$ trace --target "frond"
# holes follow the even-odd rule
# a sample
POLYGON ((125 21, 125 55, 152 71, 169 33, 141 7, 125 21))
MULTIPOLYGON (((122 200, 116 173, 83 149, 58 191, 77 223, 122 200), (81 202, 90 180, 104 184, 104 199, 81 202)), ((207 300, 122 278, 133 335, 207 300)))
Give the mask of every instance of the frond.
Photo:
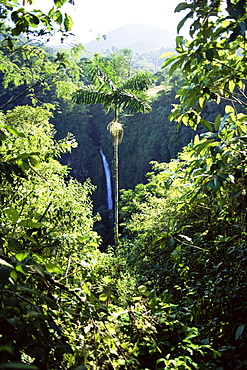
POLYGON ((97 90, 94 86, 90 85, 88 86, 84 86, 73 94, 72 99, 72 101, 76 103, 77 104, 83 104, 87 105, 94 104, 102 104, 103 106, 104 107, 111 106, 113 102, 113 97, 112 93, 105 93, 107 92, 97 90))
POLYGON ((141 91, 145 91, 149 89, 148 88, 154 84, 154 77, 148 72, 140 72, 136 74, 123 83, 122 83, 120 88, 123 90, 141 91))
POLYGON ((146 113, 150 111, 151 109, 151 105, 149 104, 149 100, 147 96, 144 97, 143 95, 139 97, 139 96, 133 93, 126 91, 118 90, 114 95, 114 99, 113 104, 117 107, 119 111, 123 111, 124 110, 130 113, 138 113, 136 112, 146 113))
POLYGON ((115 91, 116 89, 116 87, 111 79, 108 75, 99 65, 95 65, 92 61, 87 61, 88 69, 88 71, 92 80, 92 83, 97 86, 104 86, 111 89, 111 91, 115 91))

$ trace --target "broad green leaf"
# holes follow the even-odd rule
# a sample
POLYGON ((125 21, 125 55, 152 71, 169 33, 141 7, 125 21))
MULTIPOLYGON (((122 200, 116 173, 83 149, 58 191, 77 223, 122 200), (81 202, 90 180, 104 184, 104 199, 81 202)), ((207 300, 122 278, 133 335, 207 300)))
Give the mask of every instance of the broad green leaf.
POLYGON ((234 81, 232 80, 230 80, 228 84, 229 86, 229 91, 232 92, 234 91, 236 85, 234 81))
POLYGON ((16 271, 14 270, 13 269, 10 273, 10 281, 12 282, 13 280, 13 285, 16 281, 17 283, 18 276, 16 271))
POLYGON ((235 340, 238 340, 241 336, 245 328, 245 325, 240 325, 237 329, 235 335, 235 340))
POLYGON ((206 97, 204 95, 203 97, 199 97, 199 98, 198 102, 200 107, 203 108, 204 105, 206 101, 206 97))
POLYGON ((229 105, 226 105, 225 108, 225 113, 235 113, 233 106, 229 105))
POLYGON ((37 16, 33 15, 32 16, 30 19, 30 22, 29 22, 32 27, 37 27, 37 26, 39 23, 39 18, 37 16))
POLYGON ((164 52, 166 53, 162 53, 159 58, 161 58, 159 59, 165 58, 169 56, 174 55, 174 52, 164 52))
POLYGON ((19 253, 15 255, 15 258, 20 262, 27 258, 29 255, 29 253, 27 252, 22 252, 24 253, 19 253))
POLYGON ((222 173, 218 174, 217 177, 221 180, 219 181, 224 181, 229 180, 229 178, 228 174, 222 173))
POLYGON ((29 288, 25 286, 19 286, 19 290, 22 291, 27 292, 32 294, 36 294, 37 292, 33 289, 29 288))
POLYGON ((169 163, 169 169, 173 172, 175 172, 176 171, 178 166, 177 162, 173 161, 169 163))
POLYGON ((27 319, 34 318, 38 318, 47 319, 47 316, 44 314, 37 311, 31 311, 25 316, 27 319))
POLYGON ((65 12, 64 26, 66 31, 70 31, 72 29, 73 23, 72 18, 66 13, 65 12))
POLYGON ((102 281, 105 282, 103 283, 107 285, 113 282, 113 279, 108 276, 104 276, 102 279, 102 281))
POLYGON ((28 272, 23 270, 26 270, 26 266, 23 264, 18 264, 18 266, 17 264, 15 268, 16 270, 17 271, 23 274, 24 275, 28 274, 26 273, 28 272))
POLYGON ((1 346, 0 347, 0 351, 5 352, 9 352, 7 353, 13 354, 13 347, 5 345, 1 346))
POLYGON ((217 132, 218 131, 220 126, 221 119, 221 115, 219 113, 215 119, 214 123, 214 127, 217 132))
POLYGON ((0 140, 2 141, 6 140, 6 136, 3 131, 0 131, 0 140))
POLYGON ((160 364, 162 361, 165 365, 167 363, 167 359, 163 358, 159 358, 156 362, 156 365, 160 364))
POLYGON ((39 263, 32 262, 32 264, 31 264, 36 272, 43 277, 45 277, 44 270, 43 266, 38 264, 39 263))
POLYGON ((173 64, 170 68, 169 71, 169 76, 171 76, 176 69, 181 66, 181 61, 179 60, 174 63, 173 64))
POLYGON ((46 270, 51 273, 55 273, 60 274, 63 272, 58 266, 50 262, 49 263, 45 265, 46 270))
POLYGON ((213 177, 213 181, 212 179, 209 183, 210 188, 215 192, 216 192, 220 189, 221 185, 221 181, 219 181, 219 180, 216 176, 214 179, 213 177))
POLYGON ((89 233, 84 235, 83 236, 79 235, 76 236, 76 239, 81 243, 83 243, 89 240, 90 240, 90 235, 89 233))
POLYGON ((207 121, 203 119, 202 118, 200 122, 204 128, 208 131, 213 132, 213 128, 211 124, 207 121))
POLYGON ((22 250, 22 245, 18 239, 10 237, 9 239, 8 237, 8 247, 11 251, 18 252, 22 250))
POLYGON ((103 294, 100 294, 99 299, 101 301, 105 301, 109 298, 108 297, 105 293, 101 293, 103 294))
POLYGON ((211 144, 214 140, 215 139, 209 139, 195 146, 195 150, 199 155, 200 153, 203 149, 211 144))
POLYGON ((55 12, 54 19, 57 23, 61 25, 63 20, 63 18, 62 13, 58 10, 55 12))
POLYGON ((172 56, 166 59, 162 65, 161 69, 162 68, 163 69, 170 64, 179 57, 176 56, 178 55, 173 55, 175 56, 172 56))
POLYGON ((231 193, 230 197, 231 199, 235 199, 242 195, 242 189, 238 190, 236 190, 231 193))
POLYGON ((13 266, 6 261, 0 258, 0 264, 8 267, 13 268, 13 266))
POLYGON ((25 137, 25 135, 21 132, 13 127, 8 125, 9 126, 5 126, 5 127, 8 131, 10 133, 16 136, 21 137, 25 137))
POLYGON ((40 167, 40 163, 37 159, 33 157, 30 157, 28 158, 32 166, 37 168, 40 167))
POLYGON ((15 208, 11 207, 4 210, 4 212, 5 214, 11 222, 16 223, 19 218, 19 213, 15 208))
POLYGON ((45 293, 42 293, 40 297, 40 298, 44 300, 44 301, 47 305, 49 307, 53 309, 57 309, 57 304, 55 299, 53 298, 48 297, 45 293))
POLYGON ((141 285, 139 286, 138 287, 138 292, 141 294, 143 294, 147 292, 147 290, 146 286, 142 285, 141 285))
POLYGON ((48 16, 52 18, 54 16, 55 12, 55 7, 53 7, 49 10, 48 15, 48 16))
POLYGON ((37 228, 37 229, 41 227, 41 223, 39 222, 34 221, 30 219, 23 219, 25 220, 21 220, 19 223, 19 226, 21 226, 29 228, 37 228))
POLYGON ((228 118, 229 118, 229 117, 231 113, 226 113, 223 118, 220 124, 218 131, 219 134, 223 128, 224 128, 228 118))

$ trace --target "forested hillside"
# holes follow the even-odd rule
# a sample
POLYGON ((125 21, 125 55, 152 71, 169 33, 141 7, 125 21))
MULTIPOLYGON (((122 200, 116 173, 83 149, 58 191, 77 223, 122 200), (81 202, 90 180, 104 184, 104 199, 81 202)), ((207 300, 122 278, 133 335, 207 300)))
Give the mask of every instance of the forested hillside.
POLYGON ((246 58, 247 6, 245 1, 184 1, 175 8, 182 18, 178 32, 189 19, 191 42, 178 35, 176 39, 176 53, 162 54, 163 64, 161 70, 144 69, 143 60, 133 63, 131 50, 125 49, 89 56, 82 45, 75 45, 69 50, 47 48, 39 42, 57 30, 63 40, 71 30, 73 19, 62 9, 65 3, 75 4, 70 0, 50 0, 50 11, 46 13, 24 7, 34 1, 3 0, 0 9, 0 127, 0 369, 144 370, 165 369, 246 369, 247 322, 246 269, 247 252, 246 241, 247 171, 246 58), (105 193, 106 187, 101 155, 102 150, 111 166, 114 206, 107 209, 105 193))
MULTIPOLYGON (((44 48, 40 45, 33 45, 20 53, 16 52, 14 58, 18 58, 23 63, 21 67, 26 73, 30 64, 30 59, 36 58, 32 63, 32 68, 35 72, 35 79, 34 86, 29 90, 18 82, 14 84, 10 82, 7 89, 3 89, 7 84, 7 77, 2 74, 3 84, 1 91, 0 104, 4 112, 16 105, 25 105, 31 102, 49 103, 54 105, 53 114, 51 121, 56 130, 56 139, 60 139, 71 133, 75 136, 78 146, 72 152, 62 156, 62 163, 70 165, 72 176, 83 182, 89 177, 97 188, 93 196, 96 211, 105 201, 104 186, 105 181, 101 160, 97 147, 102 149, 110 164, 114 158, 109 133, 106 129, 108 124, 112 119, 112 112, 106 115, 100 104, 96 105, 79 106, 73 103, 67 94, 74 91, 78 79, 85 80, 80 69, 83 63, 78 55, 78 60, 69 61, 69 52, 62 49, 58 51, 58 55, 50 48, 44 48), (44 56, 47 61, 45 69, 43 60, 44 56), (70 74, 69 78, 65 74, 68 69, 70 74), (57 66, 51 64, 55 59, 57 66), (63 63, 68 63, 65 70, 63 63), (31 50, 33 55, 29 57, 31 50)), ((168 71, 159 71, 156 76, 157 92, 155 88, 151 89, 152 101, 152 111, 146 115, 140 114, 127 115, 123 117, 125 132, 123 142, 120 148, 120 177, 119 182, 120 188, 133 188, 136 184, 146 181, 146 173, 151 169, 149 162, 154 160, 161 161, 168 161, 176 156, 183 146, 189 143, 194 134, 193 130, 183 127, 179 130, 168 119, 172 106, 175 102, 176 87, 182 79, 180 74, 169 79, 168 71)), ((138 69, 132 67, 125 55, 126 49, 109 53, 105 57, 113 60, 118 58, 124 60, 126 74, 131 70, 134 74, 138 69)), ((77 54, 84 56, 84 49, 78 49, 77 54)), ((72 55, 77 51, 72 49, 72 55)))

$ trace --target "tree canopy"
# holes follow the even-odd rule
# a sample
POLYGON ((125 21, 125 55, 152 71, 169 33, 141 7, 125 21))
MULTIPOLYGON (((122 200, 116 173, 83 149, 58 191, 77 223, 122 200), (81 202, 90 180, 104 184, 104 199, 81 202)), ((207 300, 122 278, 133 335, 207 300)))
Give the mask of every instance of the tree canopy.
POLYGON ((67 32, 71 30, 73 23, 71 18, 67 13, 63 13, 60 8, 67 2, 74 4, 74 0, 59 0, 49 1, 51 5, 50 11, 46 15, 41 9, 26 10, 25 5, 36 5, 34 0, 5 0, 1 1, 0 32, 7 40, 10 47, 12 44, 12 37, 22 34, 31 34, 39 36, 42 36, 52 31, 56 28, 65 36, 67 32))

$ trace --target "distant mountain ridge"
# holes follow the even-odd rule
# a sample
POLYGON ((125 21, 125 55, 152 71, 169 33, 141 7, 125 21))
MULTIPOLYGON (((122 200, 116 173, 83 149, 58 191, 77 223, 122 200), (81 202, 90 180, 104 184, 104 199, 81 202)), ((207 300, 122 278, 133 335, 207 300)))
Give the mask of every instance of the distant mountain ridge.
POLYGON ((130 24, 118 28, 106 34, 104 38, 102 37, 99 41, 95 40, 89 43, 85 44, 87 50, 93 53, 95 52, 102 53, 108 49, 112 50, 113 46, 119 49, 127 48, 130 49, 135 53, 144 53, 163 48, 167 49, 168 48, 174 49, 175 43, 175 35, 169 32, 155 27, 138 24, 130 24))

